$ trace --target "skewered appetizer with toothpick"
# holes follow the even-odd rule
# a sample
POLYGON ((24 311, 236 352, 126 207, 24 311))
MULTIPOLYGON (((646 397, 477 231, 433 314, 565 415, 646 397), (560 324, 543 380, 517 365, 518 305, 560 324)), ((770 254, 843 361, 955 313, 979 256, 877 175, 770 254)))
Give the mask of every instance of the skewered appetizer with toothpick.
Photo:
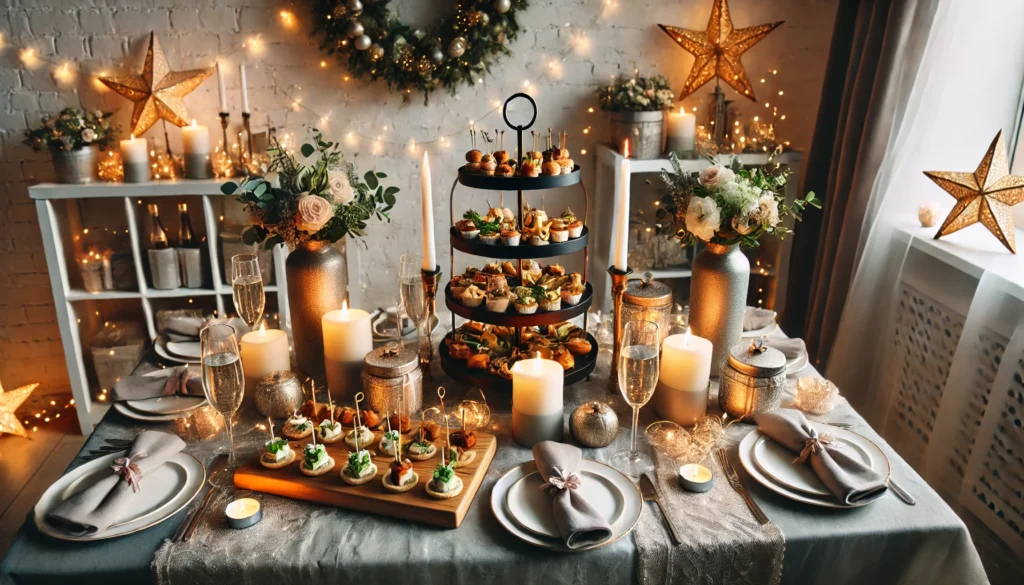
POLYGON ((429 496, 439 499, 449 499, 458 495, 463 490, 463 482, 455 473, 455 460, 450 459, 446 462, 446 452, 450 452, 451 444, 449 439, 451 435, 447 416, 443 401, 445 394, 445 387, 439 387, 437 392, 440 402, 442 415, 445 421, 447 446, 442 452, 441 462, 435 469, 429 482, 424 486, 429 496))
POLYGON ((264 448, 264 452, 258 460, 263 467, 271 469, 279 469, 288 466, 294 461, 296 456, 286 439, 275 437, 273 430, 273 423, 272 419, 268 418, 268 430, 270 434, 270 441, 266 442, 264 448))
POLYGON ((328 455, 325 445, 316 442, 316 433, 311 433, 312 443, 305 445, 303 452, 303 460, 300 466, 300 470, 304 475, 315 477, 324 475, 334 468, 335 462, 333 458, 328 455))
POLYGON ((477 138, 475 128, 470 128, 470 136, 472 149, 466 153, 465 157, 467 162, 466 166, 466 170, 471 173, 475 173, 480 172, 483 153, 477 149, 477 138))
POLYGON ((356 415, 353 428, 345 437, 345 443, 351 448, 358 450, 360 444, 367 447, 376 441, 376 435, 366 426, 362 424, 361 415, 359 411, 359 403, 364 399, 364 394, 361 391, 354 396, 356 407, 356 415))
POLYGON ((465 416, 465 409, 463 408, 461 412, 460 424, 461 429, 448 434, 448 459, 454 463, 454 467, 459 468, 467 465, 475 461, 476 453, 472 448, 476 445, 477 439, 475 433, 466 429, 465 416))
POLYGON ((415 461, 424 461, 433 457, 437 452, 436 446, 426 438, 424 431, 422 422, 424 417, 421 411, 421 423, 419 433, 416 439, 407 447, 407 454, 409 458, 415 461))
POLYGON ((308 418, 296 412, 292 416, 288 418, 281 432, 286 437, 293 440, 297 440, 305 438, 309 436, 313 433, 313 422, 308 418))
POLYGON ((354 452, 350 455, 347 463, 340 473, 343 481, 351 485, 361 485, 373 479, 377 472, 376 466, 372 463, 369 451, 365 448, 367 444, 362 442, 359 430, 361 424, 358 411, 360 403, 364 394, 360 391, 355 397, 355 402, 357 414, 357 426, 351 435, 354 440, 354 452))
POLYGON ((333 401, 328 390, 329 404, 329 418, 326 418, 316 427, 315 431, 322 443, 331 444, 342 440, 343 434, 343 428, 341 424, 334 419, 334 408, 333 401))
MULTIPOLYGON (((382 477, 382 484, 387 491, 398 493, 404 492, 413 489, 420 479, 414 470, 411 461, 402 458, 400 448, 394 450, 394 457, 389 466, 389 472, 382 477)), ((395 413, 399 421, 403 418, 402 409, 403 399, 402 392, 398 392, 398 411, 395 413)))

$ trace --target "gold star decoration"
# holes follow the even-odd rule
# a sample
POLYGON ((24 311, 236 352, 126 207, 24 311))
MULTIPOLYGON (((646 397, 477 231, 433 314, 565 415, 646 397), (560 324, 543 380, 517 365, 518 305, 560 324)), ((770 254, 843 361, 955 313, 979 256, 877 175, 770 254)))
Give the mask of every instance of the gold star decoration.
POLYGON ((685 50, 694 56, 695 62, 680 93, 680 98, 687 96, 717 76, 742 95, 756 102, 754 92, 741 61, 741 55, 761 40, 784 21, 738 29, 734 29, 727 0, 714 0, 708 25, 706 31, 694 31, 672 26, 659 24, 660 28, 685 50))
POLYGON ((208 77, 214 72, 214 68, 200 69, 176 72, 170 70, 165 54, 153 32, 151 36, 143 70, 140 75, 100 77, 100 81, 135 104, 131 123, 133 136, 138 136, 145 132, 159 119, 164 119, 180 127, 189 123, 189 116, 184 104, 183 97, 193 91, 208 77))
POLYGON ((9 392, 4 392, 1 382, 0 384, 0 435, 7 433, 26 437, 27 433, 15 414, 15 410, 24 402, 31 393, 40 384, 36 383, 21 387, 9 392))
POLYGON ((1016 254, 1012 206, 1024 201, 1024 176, 1010 176, 1002 134, 1000 130, 977 168, 974 172, 927 171, 923 173, 958 201, 934 237, 938 239, 976 223, 981 223, 1012 253, 1016 254))

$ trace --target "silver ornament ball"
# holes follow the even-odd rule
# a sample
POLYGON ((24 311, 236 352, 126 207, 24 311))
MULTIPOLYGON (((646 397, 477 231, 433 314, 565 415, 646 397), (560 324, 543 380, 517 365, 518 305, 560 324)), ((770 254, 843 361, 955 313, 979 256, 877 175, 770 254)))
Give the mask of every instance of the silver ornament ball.
POLYGON ((480 11, 482 12, 479 12, 479 21, 482 26, 486 26, 489 24, 490 20, 488 13, 484 12, 480 11))
POLYGON ((364 26, 360 22, 356 21, 352 21, 348 27, 347 36, 350 38, 354 38, 359 37, 363 35, 365 31, 364 26))
POLYGON ((439 48, 434 48, 430 53, 430 58, 432 62, 438 65, 442 63, 444 59, 444 55, 443 51, 439 48))
POLYGON ((466 40, 462 37, 457 37, 449 43, 447 52, 450 57, 455 58, 459 58, 465 53, 466 47, 466 40))
POLYGON ((354 43, 355 48, 361 51, 369 49, 372 44, 370 37, 364 34, 363 34, 355 38, 354 43))
POLYGON ((285 418, 290 416, 301 407, 304 401, 302 386, 296 375, 289 371, 276 371, 266 375, 258 382, 255 391, 255 400, 257 409, 262 415, 272 418, 285 418))
POLYGON ((363 10, 363 3, 359 0, 348 0, 346 4, 349 11, 354 12, 359 12, 363 10))
POLYGON ((508 12, 511 8, 511 0, 495 0, 493 4, 495 11, 501 14, 508 12))
POLYGON ((377 61, 383 58, 385 53, 384 49, 381 45, 374 43, 370 49, 370 56, 372 60, 377 61))
POLYGON ((593 448, 605 447, 611 444, 616 437, 619 429, 619 420, 613 409, 605 403, 594 401, 583 404, 576 408, 570 417, 569 423, 570 431, 575 441, 584 447, 593 448))

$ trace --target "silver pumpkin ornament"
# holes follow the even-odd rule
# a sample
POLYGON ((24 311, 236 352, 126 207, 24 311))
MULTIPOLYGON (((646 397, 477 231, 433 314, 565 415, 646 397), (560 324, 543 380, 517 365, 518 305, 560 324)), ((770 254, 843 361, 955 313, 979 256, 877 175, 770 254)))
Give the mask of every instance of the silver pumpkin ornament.
POLYGON ((302 386, 296 375, 290 371, 275 371, 264 376, 257 384, 255 392, 255 399, 257 410, 264 416, 272 418, 285 418, 290 416, 301 407, 304 401, 304 396, 302 386))
POLYGON ((575 441, 584 447, 593 448, 601 448, 610 445, 616 437, 619 429, 619 420, 614 410, 605 403, 593 401, 581 405, 575 409, 570 417, 569 423, 570 431, 575 441))
POLYGON ((511 0, 495 0, 493 4, 494 10, 499 13, 503 14, 507 12, 511 9, 511 0))
POLYGON ((461 57, 466 52, 466 39, 462 37, 456 37, 449 44, 447 52, 450 57, 455 58, 461 57))
POLYGON ((368 49, 372 46, 372 41, 368 35, 363 34, 355 38, 354 45, 357 50, 363 51, 368 49))

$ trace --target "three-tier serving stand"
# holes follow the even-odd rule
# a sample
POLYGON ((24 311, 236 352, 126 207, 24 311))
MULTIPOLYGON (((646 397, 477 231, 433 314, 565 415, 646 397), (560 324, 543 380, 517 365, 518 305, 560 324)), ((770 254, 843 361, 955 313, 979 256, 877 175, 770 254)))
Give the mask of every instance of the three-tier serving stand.
MULTIPOLYGON (((451 274, 454 275, 454 251, 485 258, 515 261, 518 275, 522 275, 523 260, 539 260, 583 252, 582 278, 586 287, 579 303, 556 311, 538 311, 533 314, 517 314, 512 302, 505 313, 487 311, 485 304, 475 308, 467 307, 452 295, 449 283, 444 290, 446 305, 451 313, 452 330, 447 337, 453 336, 456 329, 456 316, 482 323, 513 328, 515 341, 519 345, 522 328, 557 324, 583 315, 583 330, 587 329, 587 312, 592 302, 593 290, 587 278, 589 229, 588 224, 589 196, 581 177, 579 164, 575 166, 571 173, 553 176, 527 177, 500 177, 469 173, 464 166, 460 168, 450 194, 450 221, 451 274), (522 242, 517 246, 491 245, 482 243, 479 239, 463 239, 456 225, 454 194, 459 183, 466 187, 488 191, 517 191, 517 205, 518 229, 523 230, 525 192, 581 186, 585 200, 584 227, 580 237, 563 242, 537 246, 522 242)), ((438 348, 442 367, 449 376, 466 383, 493 390, 511 390, 511 381, 486 371, 470 369, 466 362, 452 357, 445 342, 438 348)), ((532 127, 537 117, 536 102, 526 93, 517 93, 506 100, 503 107, 503 117, 507 126, 517 132, 518 157, 524 154, 523 132, 532 127), (509 104, 518 99, 526 99, 532 107, 532 118, 526 125, 515 125, 508 119, 509 104)), ((575 357, 574 368, 564 371, 564 384, 570 385, 587 377, 595 368, 599 349, 596 339, 587 332, 586 336, 591 345, 590 354, 575 357)), ((521 281, 517 278, 509 278, 511 289, 521 281)))

